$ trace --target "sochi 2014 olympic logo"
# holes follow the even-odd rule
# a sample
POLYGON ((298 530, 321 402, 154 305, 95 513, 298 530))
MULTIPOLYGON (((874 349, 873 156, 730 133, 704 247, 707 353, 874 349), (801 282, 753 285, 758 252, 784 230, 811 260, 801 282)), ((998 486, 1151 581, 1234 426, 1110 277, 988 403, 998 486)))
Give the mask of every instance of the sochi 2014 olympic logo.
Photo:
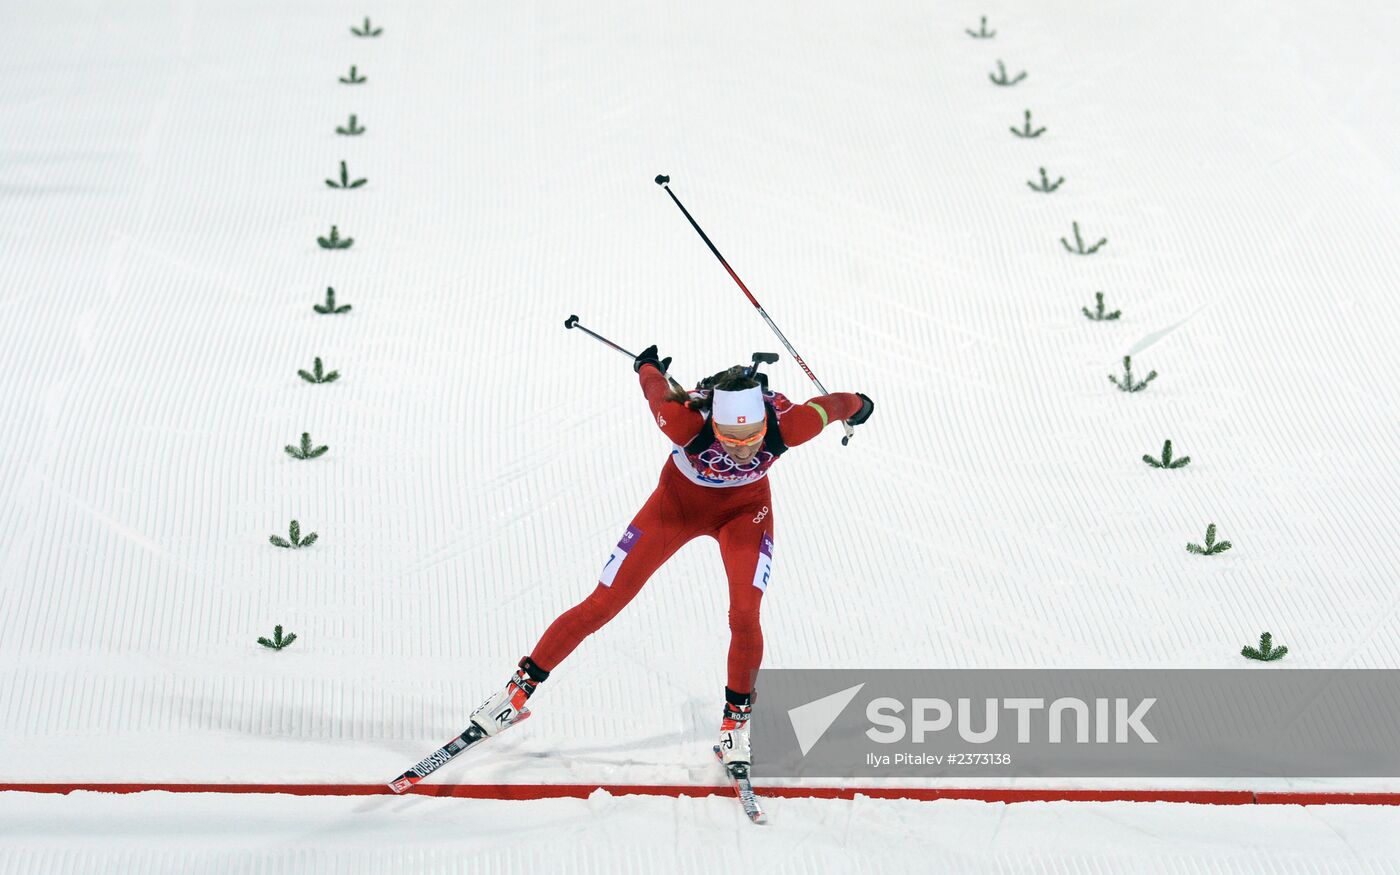
POLYGON ((697 458, 709 470, 717 474, 736 473, 741 474, 753 472, 767 461, 773 458, 772 454, 765 450, 761 451, 746 462, 738 463, 726 452, 721 449, 712 447, 701 452, 697 458))

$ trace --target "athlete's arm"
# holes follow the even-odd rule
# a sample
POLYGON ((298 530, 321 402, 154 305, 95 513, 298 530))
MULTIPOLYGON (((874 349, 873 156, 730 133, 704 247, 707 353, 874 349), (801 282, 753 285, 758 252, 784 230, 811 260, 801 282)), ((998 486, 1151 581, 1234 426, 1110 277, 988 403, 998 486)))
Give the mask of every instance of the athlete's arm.
POLYGON ((657 366, 650 364, 643 364, 638 371, 641 386, 657 425, 673 443, 684 446, 698 434, 704 422, 703 415, 680 402, 666 399, 670 385, 657 366))
POLYGON ((798 445, 814 438, 829 424, 839 422, 852 416, 862 408, 861 397, 854 393, 837 392, 813 398, 800 405, 795 405, 786 411, 779 420, 780 433, 786 446, 790 447, 798 445))

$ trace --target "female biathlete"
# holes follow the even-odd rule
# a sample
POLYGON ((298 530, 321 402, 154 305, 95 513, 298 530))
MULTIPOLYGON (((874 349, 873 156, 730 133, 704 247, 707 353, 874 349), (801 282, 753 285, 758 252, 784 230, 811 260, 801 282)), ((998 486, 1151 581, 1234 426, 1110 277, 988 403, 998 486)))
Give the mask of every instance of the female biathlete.
POLYGON ((720 743, 725 764, 750 762, 748 723, 752 705, 753 679, 761 661, 760 603, 771 574, 774 520, 766 473, 785 450, 810 440, 829 424, 844 420, 852 425, 863 424, 873 411, 873 402, 862 393, 832 393, 795 405, 780 393, 768 392, 752 368, 739 365, 714 375, 691 392, 669 386, 665 372, 671 359, 660 360, 654 344, 635 358, 634 367, 656 423, 673 444, 670 459, 663 467, 658 485, 609 556, 591 595, 555 619, 502 691, 485 701, 470 718, 487 735, 494 735, 530 715, 525 700, 582 641, 609 621, 634 597, 658 567, 690 540, 705 534, 718 540, 728 580, 730 641, 720 743))

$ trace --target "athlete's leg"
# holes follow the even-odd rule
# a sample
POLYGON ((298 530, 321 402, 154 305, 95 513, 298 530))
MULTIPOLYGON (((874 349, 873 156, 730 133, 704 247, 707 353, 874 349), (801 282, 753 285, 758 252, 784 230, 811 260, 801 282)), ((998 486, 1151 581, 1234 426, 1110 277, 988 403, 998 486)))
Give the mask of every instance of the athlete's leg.
POLYGON ((551 671, 578 646, 580 642, 614 617, 637 593, 658 567, 694 535, 687 530, 686 519, 679 500, 664 478, 634 518, 616 547, 607 558, 599 577, 599 583, 588 597, 561 615, 551 624, 530 654, 531 660, 547 672, 551 671))
POLYGON ((730 602, 729 621, 731 636, 727 665, 728 690, 744 698, 752 691, 752 679, 762 660, 763 640, 760 624, 760 607, 772 567, 773 521, 770 495, 765 490, 722 525, 717 535, 727 576, 730 602))

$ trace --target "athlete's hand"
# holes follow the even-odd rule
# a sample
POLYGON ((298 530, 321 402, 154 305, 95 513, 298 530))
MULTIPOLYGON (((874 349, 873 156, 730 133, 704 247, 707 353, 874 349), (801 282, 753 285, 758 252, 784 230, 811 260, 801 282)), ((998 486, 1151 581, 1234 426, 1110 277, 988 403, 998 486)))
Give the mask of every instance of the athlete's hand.
POLYGON ((852 426, 856 426, 864 423, 869 417, 873 411, 874 406, 872 400, 863 393, 856 393, 862 400, 861 408, 845 421, 852 426))
POLYGON ((641 352, 634 360, 634 372, 639 372, 643 365, 650 364, 658 368, 663 374, 667 372, 671 360, 671 356, 660 360, 657 346, 653 344, 641 352))

